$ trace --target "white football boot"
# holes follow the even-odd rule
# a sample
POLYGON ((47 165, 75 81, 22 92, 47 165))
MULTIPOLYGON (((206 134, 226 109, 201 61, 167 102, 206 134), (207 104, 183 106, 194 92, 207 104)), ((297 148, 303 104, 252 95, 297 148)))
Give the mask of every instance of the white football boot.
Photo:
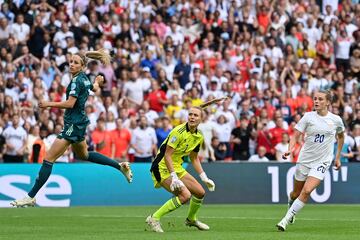
POLYGON ((21 199, 15 200, 10 203, 11 206, 12 204, 12 206, 20 208, 21 207, 34 207, 36 202, 36 199, 34 198, 32 198, 28 196, 21 199))
POLYGON ((161 227, 160 221, 152 217, 152 215, 151 215, 147 217, 146 222, 151 229, 151 230, 155 232, 162 233, 164 232, 162 228, 161 227))
POLYGON ((285 231, 287 226, 289 223, 286 219, 287 218, 283 218, 276 226, 277 227, 279 231, 285 231))
POLYGON ((133 175, 132 171, 130 167, 130 163, 128 162, 121 162, 120 164, 119 162, 120 170, 123 174, 129 183, 133 182, 132 181, 133 175))
POLYGON ((199 229, 200 230, 206 231, 210 229, 210 227, 204 223, 203 223, 198 220, 192 221, 188 219, 185 220, 185 225, 191 227, 195 227, 199 229))

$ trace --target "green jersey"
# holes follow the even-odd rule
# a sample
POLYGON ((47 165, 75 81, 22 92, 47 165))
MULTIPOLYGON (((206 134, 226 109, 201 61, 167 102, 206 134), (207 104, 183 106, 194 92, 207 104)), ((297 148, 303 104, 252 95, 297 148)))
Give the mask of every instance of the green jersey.
POLYGON ((93 90, 93 84, 89 79, 84 72, 81 72, 73 78, 68 86, 66 90, 66 100, 71 96, 77 98, 75 105, 70 109, 65 109, 64 120, 64 124, 84 125, 83 124, 89 125, 89 120, 85 112, 85 104, 89 95, 89 90, 93 90))

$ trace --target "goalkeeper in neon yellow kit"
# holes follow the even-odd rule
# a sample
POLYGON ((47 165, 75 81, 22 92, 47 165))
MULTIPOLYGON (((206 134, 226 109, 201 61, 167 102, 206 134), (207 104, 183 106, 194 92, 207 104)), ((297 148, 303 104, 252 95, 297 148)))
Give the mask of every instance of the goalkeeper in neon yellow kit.
POLYGON ((182 167, 183 157, 189 156, 195 170, 199 175, 201 179, 207 186, 210 191, 215 191, 215 183, 209 179, 203 170, 199 160, 197 157, 200 147, 203 142, 203 136, 197 128, 202 119, 202 109, 211 104, 222 101, 227 98, 219 98, 206 103, 199 107, 193 107, 189 109, 188 122, 182 124, 174 128, 163 142, 151 167, 152 177, 156 188, 162 187, 175 195, 169 200, 154 213, 146 218, 146 222, 153 232, 163 232, 160 222, 160 218, 166 214, 178 208, 190 200, 190 205, 187 218, 184 225, 197 227, 200 230, 209 230, 209 226, 201 222, 197 218, 197 214, 202 204, 205 195, 205 191, 201 184, 182 167))

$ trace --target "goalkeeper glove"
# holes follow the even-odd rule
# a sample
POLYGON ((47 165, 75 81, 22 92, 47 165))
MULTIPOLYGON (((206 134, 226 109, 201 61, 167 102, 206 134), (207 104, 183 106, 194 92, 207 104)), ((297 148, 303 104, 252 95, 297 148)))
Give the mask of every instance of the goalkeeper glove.
POLYGON ((211 191, 215 191, 215 184, 212 180, 208 178, 205 172, 203 172, 199 175, 201 179, 206 185, 210 192, 211 191))
POLYGON ((182 186, 183 188, 184 186, 183 182, 179 179, 176 173, 177 172, 171 172, 172 181, 170 185, 170 190, 174 192, 174 191, 178 191, 181 190, 182 186))

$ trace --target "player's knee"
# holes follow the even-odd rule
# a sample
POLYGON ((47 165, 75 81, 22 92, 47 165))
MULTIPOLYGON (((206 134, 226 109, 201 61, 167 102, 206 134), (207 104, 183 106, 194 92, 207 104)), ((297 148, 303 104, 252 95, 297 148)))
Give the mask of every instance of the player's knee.
POLYGON ((301 196, 302 195, 307 198, 308 197, 309 197, 312 191, 310 190, 312 189, 307 188, 303 188, 301 192, 301 196))
POLYGON ((206 193, 204 189, 205 188, 200 188, 200 190, 199 188, 195 194, 194 192, 195 197, 199 198, 200 199, 204 198, 205 197, 205 193, 206 193))
POLYGON ((185 189, 187 190, 183 190, 178 196, 181 203, 184 204, 189 201, 189 200, 191 197, 191 192, 190 194, 189 190, 185 189))
POLYGON ((88 155, 84 153, 85 154, 75 154, 76 158, 80 160, 85 161, 88 159, 88 155))

